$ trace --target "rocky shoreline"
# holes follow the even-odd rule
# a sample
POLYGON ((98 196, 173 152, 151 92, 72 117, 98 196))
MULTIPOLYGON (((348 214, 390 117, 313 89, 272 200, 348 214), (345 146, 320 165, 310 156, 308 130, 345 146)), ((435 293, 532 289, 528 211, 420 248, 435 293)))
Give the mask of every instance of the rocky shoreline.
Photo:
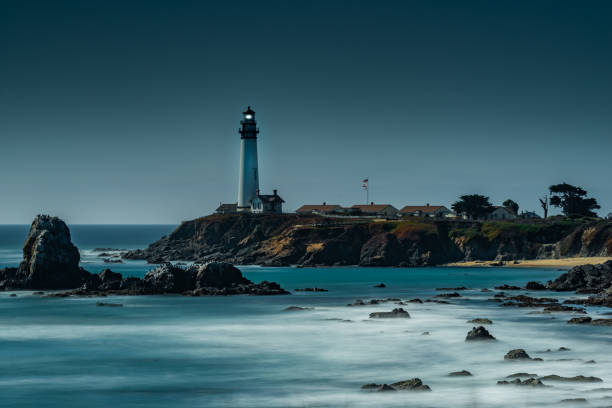
POLYGON ((486 261, 498 266, 520 264, 520 260, 543 259, 555 259, 569 257, 612 257, 612 222, 560 218, 515 222, 482 222, 458 220, 414 219, 372 222, 355 219, 338 220, 313 215, 279 214, 254 215, 250 214, 215 214, 182 223, 170 234, 142 249, 123 252, 122 258, 144 260, 153 264, 174 261, 192 261, 199 262, 220 261, 240 265, 288 266, 432 266, 460 262, 486 261))
POLYGON ((132 277, 126 277, 107 269, 95 275, 79 266, 80 256, 77 248, 72 244, 69 230, 65 223, 58 218, 40 214, 34 219, 23 249, 24 259, 18 268, 10 268, 0 269, 0 290, 46 290, 71 289, 66 292, 55 293, 49 296, 61 297, 68 296, 144 295, 163 294, 181 294, 189 296, 258 295, 280 295, 289 293, 280 287, 277 283, 264 281, 256 284, 244 277, 240 271, 231 264, 220 262, 209 262, 205 264, 195 264, 184 268, 167 263, 147 272, 143 279, 132 277))

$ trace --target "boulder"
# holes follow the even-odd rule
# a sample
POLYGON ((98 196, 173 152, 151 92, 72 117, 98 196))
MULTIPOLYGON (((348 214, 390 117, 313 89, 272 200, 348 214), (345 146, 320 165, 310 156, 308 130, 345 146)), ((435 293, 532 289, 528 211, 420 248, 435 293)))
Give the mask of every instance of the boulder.
POLYGON ((582 317, 577 317, 571 318, 568 322, 568 324, 587 324, 591 323, 592 319, 591 317, 585 316, 580 316, 582 317))
POLYGON ((541 387, 545 387, 545 385, 541 380, 534 378, 530 378, 523 380, 519 378, 515 378, 515 379, 510 381, 504 380, 498 381, 497 384, 500 385, 516 385, 520 386, 541 387))
POLYGON ((72 244, 70 232, 66 224, 58 218, 47 215, 37 215, 33 222, 23 248, 23 260, 18 269, 16 277, 24 288, 41 289, 69 289, 81 286, 89 275, 85 270, 79 267, 80 255, 78 249, 72 244))
POLYGON ((282 310, 287 311, 300 311, 311 310, 314 308, 310 307, 309 307, 291 306, 289 306, 282 310))
POLYGON ((483 326, 478 326, 480 327, 475 327, 470 331, 468 333, 466 337, 465 341, 496 341, 495 337, 490 334, 483 326))
POLYGON ((462 371, 452 372, 447 375, 450 377, 457 377, 468 376, 472 376, 472 375, 469 371, 465 370, 460 370, 462 371))
POLYGON ((607 290, 612 284, 612 260, 605 263, 597 265, 583 265, 574 267, 548 284, 548 289, 559 291, 582 291, 583 293, 590 292, 594 293, 607 290))
POLYGON ((509 350, 504 357, 505 360, 531 360, 531 358, 524 349, 515 349, 513 350, 509 350))
POLYGON ((102 283, 106 283, 116 281, 121 281, 123 276, 119 273, 115 273, 109 269, 105 269, 98 274, 98 275, 101 280, 102 283))
POLYGON ((521 372, 522 373, 517 373, 506 376, 506 378, 520 378, 527 377, 532 378, 537 377, 537 374, 532 374, 521 372))
POLYGON ((237 285, 245 285, 252 284, 251 280, 245 279, 239 269, 228 263, 222 262, 211 262, 197 267, 197 271, 195 283, 197 288, 222 288, 237 285))
POLYGON ((423 384, 423 382, 418 378, 413 378, 413 379, 397 382, 390 385, 397 390, 416 391, 431 391, 431 388, 427 385, 423 384))
POLYGON ((601 326, 612 326, 612 319, 593 319, 591 322, 592 325, 601 326))
POLYGON ((572 377, 565 377, 557 375, 546 375, 548 376, 539 377, 539 379, 544 381, 563 382, 569 382, 592 383, 597 383, 604 381, 600 378, 591 376, 586 376, 580 375, 572 377))
POLYGON ((369 383, 370 384, 365 384, 361 386, 361 389, 369 391, 381 392, 396 391, 398 391, 396 389, 392 387, 387 384, 383 384, 369 383))
POLYGON ((381 283, 376 285, 372 286, 375 288, 384 288, 387 286, 383 283, 381 283))
POLYGON ((143 280, 154 289, 156 293, 180 293, 195 289, 195 275, 193 269, 184 269, 167 263, 151 270, 146 273, 143 280))
POLYGON ((389 312, 376 312, 370 313, 369 317, 372 318, 410 318, 410 317, 409 313, 402 308, 396 308, 389 312))
POLYGON ((517 286, 512 286, 507 284, 503 284, 505 285, 495 287, 494 289, 499 290, 514 291, 518 290, 522 290, 522 288, 517 286))
POLYGON ((460 294, 456 292, 451 292, 453 293, 445 293, 436 295, 433 297, 440 298, 452 298, 461 297, 461 295, 460 294))
POLYGON ((542 290, 546 290, 546 286, 538 282, 532 281, 531 281, 527 283, 525 289, 528 290, 535 291, 542 290))

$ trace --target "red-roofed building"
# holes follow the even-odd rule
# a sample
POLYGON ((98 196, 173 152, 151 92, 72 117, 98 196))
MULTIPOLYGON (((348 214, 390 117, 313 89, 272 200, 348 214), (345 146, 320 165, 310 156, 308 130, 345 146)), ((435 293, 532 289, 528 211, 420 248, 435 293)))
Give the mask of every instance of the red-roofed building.
POLYGON ((402 216, 412 216, 427 217, 440 218, 450 216, 454 213, 444 206, 436 205, 438 206, 433 206, 429 204, 429 203, 423 206, 404 206, 398 213, 402 216))
POLYGON ((298 214, 330 214, 338 211, 342 206, 335 204, 328 204, 324 202, 322 205, 304 205, 297 209, 296 212, 298 214))
POLYGON ((371 203, 369 204, 360 204, 354 205, 350 208, 357 211, 363 215, 370 216, 375 216, 387 218, 394 218, 398 216, 398 210, 393 206, 389 204, 377 204, 371 203))

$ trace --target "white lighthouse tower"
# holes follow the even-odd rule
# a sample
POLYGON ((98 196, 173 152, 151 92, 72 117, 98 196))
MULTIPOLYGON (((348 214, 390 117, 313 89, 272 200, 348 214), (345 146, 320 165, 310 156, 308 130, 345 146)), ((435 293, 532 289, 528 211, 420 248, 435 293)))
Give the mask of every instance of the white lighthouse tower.
POLYGON ((251 201, 255 199, 258 193, 259 189, 258 158, 257 151, 257 135, 259 131, 256 126, 255 113, 249 106, 243 114, 244 118, 241 122, 241 128, 239 131, 241 137, 240 167, 237 212, 251 211, 251 201))

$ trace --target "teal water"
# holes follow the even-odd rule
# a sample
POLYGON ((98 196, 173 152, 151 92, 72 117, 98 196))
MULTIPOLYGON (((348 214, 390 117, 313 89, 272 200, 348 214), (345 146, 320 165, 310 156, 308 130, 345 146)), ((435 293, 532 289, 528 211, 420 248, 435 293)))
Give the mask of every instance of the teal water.
MULTIPOLYGON (((590 407, 611 405, 604 397, 612 397, 612 358, 608 351, 612 342, 612 327, 578 327, 566 324, 571 314, 534 314, 532 309, 503 308, 487 300, 491 294, 479 291, 504 283, 522 285, 530 280, 547 281, 562 272, 548 269, 460 268, 283 268, 241 267, 245 275, 253 281, 272 280, 289 289, 317 286, 330 290, 324 293, 296 292, 288 296, 264 297, 189 297, 175 296, 105 297, 103 302, 122 303, 123 307, 96 307, 97 298, 44 298, 28 292, 0 293, 0 406, 15 407, 343 407, 505 407, 558 406, 561 399, 587 397, 590 407), (358 307, 346 307, 356 299, 392 297, 425 299, 436 294, 435 287, 464 285, 473 288, 448 305, 429 303, 404 305, 412 319, 369 320, 370 312, 390 310, 397 306, 391 303, 358 307), (605 383, 588 384, 556 383, 553 387, 538 389, 496 386, 497 381, 514 372, 567 375, 596 375, 605 383), (430 393, 363 393, 358 387, 371 382, 389 383, 418 376, 434 390, 430 393), (473 344, 463 342, 470 327, 466 320, 483 316, 495 321, 489 329, 498 339, 497 343, 473 344), (541 357, 546 361, 513 363, 502 360, 505 353, 513 348, 525 348, 532 357, 541 357), (467 369, 474 377, 452 378, 447 373, 467 369), (314 308, 306 311, 288 312, 282 310, 291 304, 314 308), (384 290, 371 287, 381 281, 388 285, 384 290), (572 349, 565 352, 555 351, 562 346, 572 349)), ((95 247, 123 247, 120 241, 89 238, 97 244, 83 249, 87 270, 107 268, 91 250, 95 247)), ((124 268, 141 277, 151 266, 136 261, 121 265, 110 265, 113 270, 124 268)), ((609 311, 591 307, 589 313, 595 316, 609 311)), ((21 243, 11 251, 20 251, 21 243)))

